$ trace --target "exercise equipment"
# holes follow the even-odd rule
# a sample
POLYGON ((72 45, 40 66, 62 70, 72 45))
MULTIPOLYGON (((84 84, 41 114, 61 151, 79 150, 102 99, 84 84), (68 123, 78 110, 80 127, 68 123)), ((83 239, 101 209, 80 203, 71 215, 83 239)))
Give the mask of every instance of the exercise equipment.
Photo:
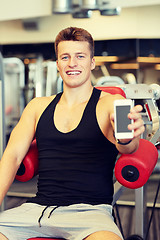
POLYGON ((130 154, 122 154, 116 163, 115 168, 115 176, 118 181, 124 186, 128 188, 135 189, 142 187, 148 180, 157 162, 158 158, 158 152, 156 148, 152 143, 147 140, 143 139, 140 139, 139 146, 138 150, 134 153, 130 154))
MULTIPOLYGON (((4 108, 5 110, 4 101, 4 75, 3 62, 3 58, 1 52, 0 53, 0 160, 4 151, 6 142, 5 135, 5 112, 4 108)), ((5 208, 5 200, 4 200, 1 205, 0 207, 0 211, 3 211, 5 208)))
POLYGON ((3 63, 3 59, 0 51, 0 157, 2 156, 5 146, 5 136, 4 138, 5 134, 5 116, 4 111, 5 113, 4 107, 5 109, 4 102, 4 78, 3 63))
POLYGON ((8 140, 11 132, 18 122, 23 111, 25 106, 24 100, 23 91, 25 84, 25 69, 23 61, 21 59, 14 57, 10 58, 3 58, 4 74, 4 95, 5 115, 5 123, 6 139, 6 143, 8 140))
POLYGON ((56 238, 30 238, 26 240, 44 240, 42 239, 49 240, 64 240, 66 239, 56 238))
POLYGON ((5 129, 4 125, 5 121, 4 116, 5 116, 4 111, 4 81, 3 64, 3 59, 0 51, 0 158, 2 155, 4 150, 5 144, 5 129))
MULTIPOLYGON (((160 86, 158 85, 153 84, 149 85, 145 84, 124 84, 115 86, 120 88, 125 92, 126 98, 132 99, 134 100, 136 104, 141 104, 144 108, 143 112, 141 113, 145 126, 145 131, 142 137, 144 139, 146 139, 154 145, 156 146, 159 141, 160 131, 160 123, 159 110, 157 106, 156 102, 160 97, 160 86)), ((138 236, 143 237, 147 236, 146 233, 147 229, 144 223, 145 221, 145 215, 147 206, 146 204, 145 195, 146 183, 145 185, 139 188, 135 189, 135 232, 138 236)), ((154 172, 158 171, 159 173, 159 166, 160 162, 158 162, 155 167, 154 172)), ((105 87, 107 90, 107 86, 103 86, 105 92, 105 87)))
POLYGON ((20 166, 16 175, 16 180, 23 182, 29 181, 31 179, 36 175, 37 175, 38 171, 38 151, 37 147, 36 140, 33 140, 33 141, 28 151, 28 152, 23 160, 23 161, 20 166))
POLYGON ((143 240, 143 238, 138 235, 133 235, 128 237, 124 240, 143 240))
POLYGON ((123 96, 125 99, 126 97, 126 95, 124 91, 120 88, 115 86, 116 87, 110 86, 112 87, 108 86, 107 87, 105 86, 96 86, 97 89, 107 92, 114 95, 115 94, 119 94, 123 96))

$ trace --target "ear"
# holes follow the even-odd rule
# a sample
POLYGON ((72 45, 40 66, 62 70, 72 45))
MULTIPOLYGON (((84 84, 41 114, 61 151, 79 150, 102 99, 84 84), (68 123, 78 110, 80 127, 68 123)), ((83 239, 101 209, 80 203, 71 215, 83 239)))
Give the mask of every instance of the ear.
POLYGON ((95 58, 92 58, 91 63, 91 69, 92 71, 95 67, 95 58))
POLYGON ((57 69, 59 72, 58 60, 56 60, 57 69))

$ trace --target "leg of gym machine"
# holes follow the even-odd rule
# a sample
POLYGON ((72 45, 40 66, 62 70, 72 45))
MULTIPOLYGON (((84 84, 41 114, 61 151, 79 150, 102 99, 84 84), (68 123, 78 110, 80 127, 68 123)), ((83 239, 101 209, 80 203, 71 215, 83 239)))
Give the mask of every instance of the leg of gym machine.
POLYGON ((140 188, 135 190, 135 230, 136 234, 137 234, 143 238, 144 238, 145 234, 145 227, 144 227, 146 224, 146 217, 145 219, 146 211, 146 185, 144 185, 144 186, 140 188))
POLYGON ((143 240, 144 238, 144 234, 145 218, 146 207, 145 196, 145 186, 142 187, 137 189, 135 189, 135 232, 136 234, 130 236, 125 239, 126 240, 143 240))
MULTIPOLYGON (((4 150, 5 144, 5 126, 4 122, 5 124, 4 117, 5 117, 4 110, 4 81, 3 66, 3 62, 1 52, 0 53, 0 160, 1 158, 4 150)), ((5 208, 5 201, 1 204, 0 211, 3 211, 5 208)))

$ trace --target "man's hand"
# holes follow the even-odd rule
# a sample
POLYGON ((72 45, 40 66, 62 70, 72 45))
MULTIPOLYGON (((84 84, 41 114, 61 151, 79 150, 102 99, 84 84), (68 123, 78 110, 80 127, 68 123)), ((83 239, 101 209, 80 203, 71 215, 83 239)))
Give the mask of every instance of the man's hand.
MULTIPOLYGON (((144 131, 145 130, 144 123, 142 119, 141 112, 143 108, 141 105, 136 105, 131 109, 129 115, 128 113, 128 118, 133 119, 133 123, 128 125, 128 129, 130 130, 134 130, 134 135, 133 139, 120 139, 121 144, 116 141, 116 138, 115 140, 115 144, 119 152, 124 153, 126 154, 135 152, 137 149, 139 145, 139 140, 141 135, 144 131)), ((114 113, 112 113, 110 118, 112 122, 113 130, 114 132, 114 113)))
POLYGON ((133 119, 133 123, 128 125, 128 129, 130 130, 134 130, 134 137, 138 137, 143 133, 145 129, 143 119, 142 121, 142 117, 140 113, 142 110, 143 109, 141 105, 137 105, 135 106, 131 109, 129 115, 128 113, 128 118, 131 119, 133 119))
MULTIPOLYGON (((128 129, 130 130, 134 130, 134 137, 138 137, 139 136, 143 133, 145 129, 143 119, 142 121, 142 117, 140 113, 142 111, 143 107, 141 105, 137 105, 135 106, 131 109, 129 115, 128 113, 128 118, 131 119, 133 119, 133 123, 128 125, 128 129)), ((110 120, 114 122, 114 112, 113 114, 112 112, 110 120)))

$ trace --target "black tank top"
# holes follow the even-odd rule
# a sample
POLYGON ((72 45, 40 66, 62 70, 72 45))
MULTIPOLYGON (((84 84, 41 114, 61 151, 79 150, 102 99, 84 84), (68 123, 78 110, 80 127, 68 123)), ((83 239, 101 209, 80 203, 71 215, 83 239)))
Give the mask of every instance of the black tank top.
POLYGON ((117 154, 119 154, 114 144, 111 143, 103 134, 99 127, 96 116, 96 106, 100 96, 101 91, 94 88, 90 99, 85 108, 81 121, 75 129, 67 133, 63 133, 57 130, 54 124, 54 111, 57 104, 61 97, 62 93, 59 93, 43 112, 38 123, 36 131, 36 137, 39 156, 39 167, 38 190, 36 197, 29 200, 29 201, 43 205, 54 205, 61 206, 80 203, 95 204, 102 204, 104 203, 111 204, 113 196, 113 171, 117 154))

